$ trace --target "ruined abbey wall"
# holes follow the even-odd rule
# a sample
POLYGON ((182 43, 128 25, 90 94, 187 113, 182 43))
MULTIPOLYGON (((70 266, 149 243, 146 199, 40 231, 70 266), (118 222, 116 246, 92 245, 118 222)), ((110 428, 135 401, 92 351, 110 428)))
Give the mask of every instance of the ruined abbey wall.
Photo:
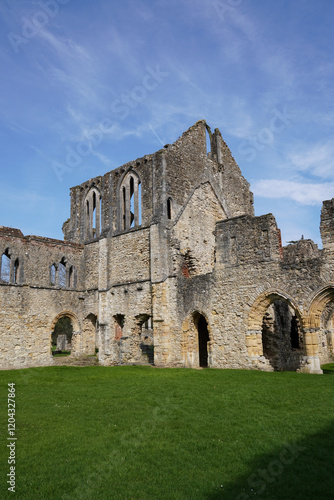
POLYGON ((70 360, 97 352, 99 361, 103 365, 153 362, 157 366, 236 368, 271 370, 298 370, 321 374, 320 364, 333 359, 334 329, 334 200, 324 201, 320 228, 324 249, 320 249, 310 240, 302 240, 282 248, 280 231, 272 214, 255 217, 250 187, 217 129, 212 133, 204 121, 199 121, 172 144, 71 189, 70 218, 63 224, 64 242, 36 236, 25 236, 17 229, 0 227, 1 268, 0 273, 0 367, 4 369, 55 364, 51 334, 61 318, 67 318, 72 328, 70 360))

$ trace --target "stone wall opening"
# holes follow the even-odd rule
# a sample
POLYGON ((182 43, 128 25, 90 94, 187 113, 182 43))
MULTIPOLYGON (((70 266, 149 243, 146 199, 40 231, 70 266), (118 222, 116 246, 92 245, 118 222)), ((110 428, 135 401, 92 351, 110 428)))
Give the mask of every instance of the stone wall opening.
POLYGON ((83 323, 82 332, 82 352, 87 355, 91 355, 95 354, 98 350, 97 327, 97 317, 93 314, 89 314, 85 319, 83 323))
POLYGON ((203 367, 209 367, 209 345, 210 340, 209 327, 207 320, 204 315, 197 311, 196 311, 184 321, 182 331, 181 354, 184 366, 194 368, 203 367))
POLYGON ((121 230, 137 227, 141 224, 141 182, 139 177, 132 169, 123 179, 120 191, 121 199, 121 215, 120 219, 121 223, 121 230))
POLYGON ((1 281, 8 283, 10 282, 11 260, 11 257, 8 249, 7 248, 3 254, 2 253, 1 264, 1 281))
POLYGON ((172 199, 169 197, 167 200, 167 219, 170 220, 172 219, 172 199))
POLYGON ((153 320, 152 316, 142 315, 140 322, 140 337, 141 339, 140 348, 145 361, 147 357, 147 362, 152 365, 154 365, 154 343, 153 324, 153 320))
POLYGON ((291 370, 296 370, 300 365, 301 357, 303 354, 303 338, 299 320, 294 310, 286 300, 276 300, 270 304, 263 317, 262 322, 262 334, 263 354, 267 359, 275 371, 291 370))
POLYGON ((85 239, 88 240, 96 238, 100 236, 102 225, 102 215, 101 211, 102 207, 102 198, 100 192, 96 187, 92 187, 87 194, 85 201, 86 208, 85 227, 85 239))
POLYGON ((197 322, 198 339, 199 351, 199 366, 205 368, 203 367, 208 367, 208 346, 209 338, 208 325, 206 320, 203 315, 199 315, 197 322))
POLYGON ((334 357, 334 301, 330 301, 325 307, 321 315, 320 328, 317 333, 318 333, 319 345, 319 354, 322 362, 333 361, 334 357))
POLYGON ((59 318, 54 327, 54 329, 51 335, 51 347, 52 355, 59 355, 66 356, 71 354, 72 348, 73 326, 70 317, 66 316, 61 316, 63 317, 59 318))
POLYGON ((58 283, 59 287, 64 288, 66 287, 67 283, 67 273, 66 266, 67 262, 65 257, 63 257, 60 262, 59 264, 58 271, 58 283))
POLYGON ((20 266, 19 259, 17 258, 14 263, 13 278, 13 282, 16 284, 20 283, 19 282, 19 270, 20 266))

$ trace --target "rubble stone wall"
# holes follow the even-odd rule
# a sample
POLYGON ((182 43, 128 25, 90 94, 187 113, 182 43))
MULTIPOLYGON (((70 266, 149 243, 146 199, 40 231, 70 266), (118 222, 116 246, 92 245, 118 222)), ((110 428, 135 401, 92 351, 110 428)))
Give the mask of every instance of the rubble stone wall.
POLYGON ((272 214, 254 217, 253 198, 249 184, 243 176, 219 130, 212 132, 204 120, 200 120, 182 135, 175 143, 72 188, 70 217, 63 225, 64 241, 35 236, 24 236, 19 229, 0 226, 0 369, 53 365, 51 335, 59 318, 69 317, 73 330, 70 356, 92 355, 97 350, 101 365, 153 363, 158 366, 236 368, 270 370, 292 369, 321 374, 320 364, 334 359, 334 199, 323 202, 320 229, 324 247, 320 250, 313 241, 301 239, 282 248, 280 231, 272 214))

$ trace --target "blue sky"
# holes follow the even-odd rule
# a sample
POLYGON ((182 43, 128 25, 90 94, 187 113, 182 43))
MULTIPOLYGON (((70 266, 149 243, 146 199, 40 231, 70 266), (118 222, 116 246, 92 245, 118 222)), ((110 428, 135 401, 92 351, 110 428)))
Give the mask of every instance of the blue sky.
POLYGON ((69 216, 69 188, 173 142, 198 119, 204 118, 212 129, 218 127, 254 192, 256 215, 273 212, 281 229, 284 242, 305 237, 320 243, 319 227, 321 200, 334 198, 334 86, 334 3, 330 0, 143 0, 104 1, 66 0, 3 0, 0 4, 0 53, 1 75, 0 109, 1 171, 0 195, 1 225, 20 228, 24 234, 34 234, 62 239, 61 225, 69 216))

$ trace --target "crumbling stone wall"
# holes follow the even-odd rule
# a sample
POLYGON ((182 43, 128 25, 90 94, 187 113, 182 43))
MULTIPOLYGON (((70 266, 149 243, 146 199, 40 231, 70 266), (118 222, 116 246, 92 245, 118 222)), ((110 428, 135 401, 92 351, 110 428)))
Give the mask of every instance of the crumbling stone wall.
POLYGON ((174 366, 260 369, 265 370, 295 369, 320 374, 320 364, 333 359, 334 316, 334 199, 323 202, 320 228, 324 248, 320 249, 310 240, 301 239, 282 248, 280 231, 272 214, 254 217, 252 192, 218 129, 213 132, 202 119, 187 130, 175 143, 72 188, 70 218, 63 224, 64 242, 36 236, 24 236, 20 230, 0 226, 0 247, 7 270, 0 281, 0 368, 13 368, 54 364, 51 354, 51 335, 59 318, 68 317, 73 327, 71 356, 92 355, 97 349, 100 363, 107 366, 120 364, 153 362, 158 366, 174 366), (209 134, 211 150, 207 151, 206 134, 209 134))
POLYGON ((180 215, 172 230, 172 237, 175 242, 175 246, 180 252, 183 259, 183 263, 188 269, 190 276, 206 274, 212 271, 214 267, 215 251, 215 226, 216 222, 226 218, 226 214, 219 203, 209 182, 207 182, 203 185, 200 185, 193 193, 185 208, 180 215))

